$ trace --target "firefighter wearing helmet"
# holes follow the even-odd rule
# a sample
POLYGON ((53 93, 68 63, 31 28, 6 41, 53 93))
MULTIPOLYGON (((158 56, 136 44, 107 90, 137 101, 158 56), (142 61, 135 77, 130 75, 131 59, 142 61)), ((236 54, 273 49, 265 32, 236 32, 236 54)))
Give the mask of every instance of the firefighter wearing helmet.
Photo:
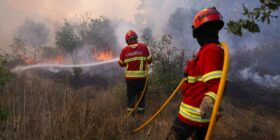
POLYGON ((172 136, 175 136, 175 138, 180 140, 184 140, 192 136, 199 140, 203 140, 207 132, 208 125, 212 110, 215 100, 222 72, 223 60, 224 52, 220 46, 218 34, 224 23, 221 15, 216 8, 207 8, 202 10, 195 15, 192 26, 193 30, 193 37, 197 39, 198 42, 201 47, 197 54, 189 61, 187 62, 187 66, 184 71, 187 80, 184 83, 181 88, 181 93, 183 94, 183 98, 180 106, 178 115, 175 120, 172 127, 172 136))
MULTIPOLYGON (((146 78, 145 71, 148 66, 148 64, 151 64, 152 60, 151 56, 146 45, 141 43, 138 43, 137 38, 138 40, 138 36, 133 30, 129 30, 126 34, 125 37, 125 41, 126 39, 127 46, 122 49, 119 60, 118 62, 121 67, 126 67, 125 72, 125 76, 127 87, 127 112, 132 111, 136 102, 140 96, 141 93, 144 88, 146 78)), ((140 102, 137 109, 137 112, 143 114, 145 110, 145 94, 144 96, 140 102)), ((143 91, 145 92, 144 95, 147 91, 143 91)))

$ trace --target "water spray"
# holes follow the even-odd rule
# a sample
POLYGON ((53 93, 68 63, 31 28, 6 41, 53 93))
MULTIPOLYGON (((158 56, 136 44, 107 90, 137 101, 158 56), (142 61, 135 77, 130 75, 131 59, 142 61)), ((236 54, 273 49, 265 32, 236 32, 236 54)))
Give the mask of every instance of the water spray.
POLYGON ((85 64, 38 64, 26 66, 19 66, 12 69, 12 72, 19 73, 30 69, 41 68, 72 68, 87 67, 91 67, 107 64, 115 62, 119 61, 118 60, 118 58, 115 58, 110 60, 99 62, 97 62, 85 64))

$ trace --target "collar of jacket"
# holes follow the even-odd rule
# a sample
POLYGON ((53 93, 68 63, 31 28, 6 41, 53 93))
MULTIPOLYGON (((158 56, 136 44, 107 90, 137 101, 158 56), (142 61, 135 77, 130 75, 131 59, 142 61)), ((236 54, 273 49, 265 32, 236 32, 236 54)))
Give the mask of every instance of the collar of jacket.
POLYGON ((219 43, 213 42, 209 43, 208 43, 201 46, 200 51, 209 46, 215 46, 219 45, 219 43))
POLYGON ((129 47, 134 48, 136 48, 138 45, 138 43, 133 43, 135 44, 130 44, 129 47))

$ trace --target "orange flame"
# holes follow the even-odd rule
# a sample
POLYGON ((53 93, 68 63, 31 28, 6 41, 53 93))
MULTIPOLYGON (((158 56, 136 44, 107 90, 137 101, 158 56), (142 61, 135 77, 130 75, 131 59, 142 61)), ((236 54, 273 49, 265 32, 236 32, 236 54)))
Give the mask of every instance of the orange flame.
POLYGON ((21 58, 24 60, 26 64, 30 65, 35 64, 35 61, 33 59, 26 57, 21 58))
POLYGON ((100 61, 104 61, 113 59, 112 51, 99 51, 95 52, 95 53, 93 57, 100 61))
POLYGON ((59 55, 55 57, 54 62, 56 64, 60 64, 64 63, 64 57, 60 55, 59 55))

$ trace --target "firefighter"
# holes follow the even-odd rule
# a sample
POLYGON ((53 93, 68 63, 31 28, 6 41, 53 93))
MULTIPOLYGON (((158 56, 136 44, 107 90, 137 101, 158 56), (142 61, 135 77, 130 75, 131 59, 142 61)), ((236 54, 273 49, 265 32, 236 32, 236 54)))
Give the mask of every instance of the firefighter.
MULTIPOLYGON (((126 33, 125 38, 126 42, 128 45, 124 48, 122 49, 119 60, 118 62, 121 67, 126 67, 125 72, 125 76, 127 88, 127 112, 131 111, 141 95, 142 91, 144 89, 146 77, 145 71, 147 68, 149 63, 150 65, 152 61, 152 59, 148 49, 146 45, 141 43, 138 43, 137 38, 138 40, 138 35, 132 30, 130 30, 126 33)), ((146 91, 144 91, 144 96, 140 102, 137 109, 137 113, 144 114, 145 110, 145 97, 146 91)))
POLYGON ((183 94, 183 98, 179 108, 179 112, 173 124, 172 129, 172 134, 176 139, 180 140, 184 140, 192 136, 198 140, 203 140, 207 132, 209 121, 214 104, 222 72, 223 60, 224 52, 220 46, 218 34, 224 24, 222 16, 214 6, 213 8, 207 8, 197 13, 194 18, 192 27, 193 29, 193 37, 196 39, 200 46, 200 50, 198 52, 191 60, 187 62, 187 66, 184 71, 184 74, 187 79, 181 88, 181 93, 183 94))

